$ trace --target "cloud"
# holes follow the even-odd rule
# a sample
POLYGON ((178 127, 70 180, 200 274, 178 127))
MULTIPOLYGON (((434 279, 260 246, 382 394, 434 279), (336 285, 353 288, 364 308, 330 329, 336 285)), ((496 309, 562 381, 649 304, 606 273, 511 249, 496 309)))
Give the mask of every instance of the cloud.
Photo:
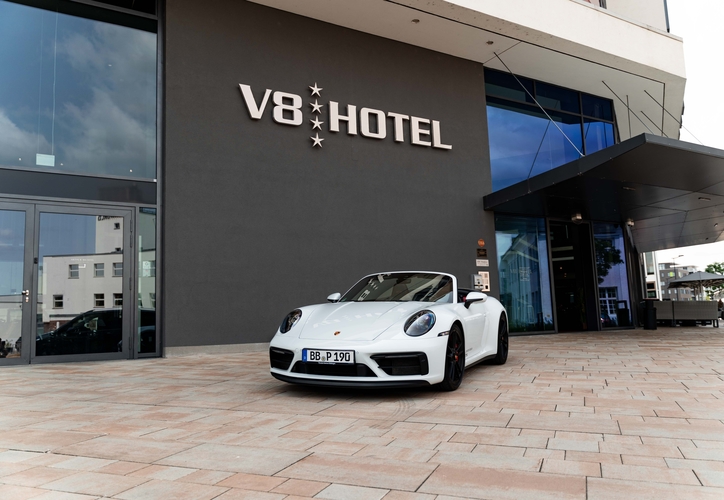
POLYGON ((56 148, 60 150, 67 167, 74 170, 109 174, 155 177, 156 137, 156 34, 93 21, 91 29, 73 32, 62 38, 57 47, 59 63, 66 63, 72 70, 71 75, 80 83, 69 91, 70 98, 59 104, 56 129, 56 148))
POLYGON ((37 133, 23 130, 12 121, 5 110, 0 107, 0 164, 9 165, 16 165, 20 164, 26 166, 35 164, 35 158, 34 154, 38 149, 39 144, 42 151, 49 147, 48 141, 42 136, 38 137, 37 133), (18 158, 23 158, 22 162, 18 158))

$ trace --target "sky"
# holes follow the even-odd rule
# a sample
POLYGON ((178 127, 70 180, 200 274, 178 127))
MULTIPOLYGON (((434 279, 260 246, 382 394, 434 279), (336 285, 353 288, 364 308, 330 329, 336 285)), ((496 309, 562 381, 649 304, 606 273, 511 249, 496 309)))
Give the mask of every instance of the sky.
MULTIPOLYGON (((685 111, 681 133, 681 140, 718 148, 724 150, 724 100, 721 96, 721 90, 724 83, 724 31, 721 26, 724 19, 724 2, 720 0, 667 0, 671 33, 683 38, 687 80, 685 94, 685 111)), ((724 242, 666 250, 657 252, 659 262, 673 262, 673 257, 684 255, 676 259, 676 265, 694 265, 703 271, 707 264, 714 262, 724 262, 724 242)))

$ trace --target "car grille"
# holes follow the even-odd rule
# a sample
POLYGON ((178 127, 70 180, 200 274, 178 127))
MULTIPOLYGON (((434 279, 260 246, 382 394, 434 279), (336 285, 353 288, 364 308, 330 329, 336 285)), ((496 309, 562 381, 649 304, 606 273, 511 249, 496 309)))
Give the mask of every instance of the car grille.
POLYGON ((293 352, 288 350, 277 348, 272 347, 269 351, 271 367, 286 370, 288 369, 292 361, 294 356, 293 352))
POLYGON ((427 375, 429 372, 429 366, 427 357, 425 353, 401 353, 379 354, 370 357, 377 363, 379 367, 389 375, 395 376, 414 375, 427 375))
POLYGON ((363 364, 331 364, 309 363, 298 360, 293 367, 292 372, 297 373, 316 375, 336 376, 345 377, 376 377, 376 374, 367 366, 363 364))

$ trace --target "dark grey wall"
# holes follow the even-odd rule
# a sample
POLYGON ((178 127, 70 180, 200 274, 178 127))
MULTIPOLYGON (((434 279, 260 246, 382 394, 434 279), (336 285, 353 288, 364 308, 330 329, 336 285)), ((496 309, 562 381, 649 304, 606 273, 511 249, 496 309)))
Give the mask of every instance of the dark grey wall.
POLYGON ((491 263, 495 264, 493 215, 482 211, 482 196, 490 191, 483 72, 479 64, 241 1, 209 1, 175 0, 167 3, 164 244, 166 346, 187 346, 269 341, 285 314, 297 306, 324 301, 329 292, 344 291, 365 274, 388 270, 435 270, 455 273, 466 287, 475 268, 477 239, 485 238, 491 263), (329 132, 328 100, 441 120, 443 142, 454 145, 451 152, 393 142, 390 119, 386 141, 329 132), (250 84, 258 101, 267 88, 301 95, 305 102, 303 126, 292 127, 273 122, 270 103, 261 121, 250 119, 238 84, 250 84), (322 87, 323 149, 312 148, 308 86, 316 82, 322 87))

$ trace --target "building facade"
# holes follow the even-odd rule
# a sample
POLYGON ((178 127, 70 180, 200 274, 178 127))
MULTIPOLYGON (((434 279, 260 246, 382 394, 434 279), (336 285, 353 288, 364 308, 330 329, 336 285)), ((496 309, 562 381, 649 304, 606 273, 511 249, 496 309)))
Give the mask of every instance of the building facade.
MULTIPOLYGON (((637 303, 647 292, 639 252, 678 245, 660 227, 677 224, 682 208, 659 201, 700 192, 707 186, 644 195, 645 178, 598 175, 590 188, 550 194, 547 179, 575 166, 579 182, 589 182, 590 172, 618 168, 616 161, 656 166, 658 147, 703 155, 677 143, 685 81, 682 40, 669 33, 664 0, 590 2, 574 0, 343 1, 235 0, 187 1, 0 0, 0 263, 0 331, 6 363, 146 357, 195 352, 225 352, 264 348, 287 311, 346 289, 363 275, 383 270, 424 269, 452 272, 462 286, 479 288, 501 299, 509 311, 513 333, 547 333, 635 326, 637 303), (87 342, 103 333, 98 320, 84 321, 86 312, 112 308, 122 320, 111 342, 87 342)), ((684 244, 720 236, 701 230, 684 244)))

